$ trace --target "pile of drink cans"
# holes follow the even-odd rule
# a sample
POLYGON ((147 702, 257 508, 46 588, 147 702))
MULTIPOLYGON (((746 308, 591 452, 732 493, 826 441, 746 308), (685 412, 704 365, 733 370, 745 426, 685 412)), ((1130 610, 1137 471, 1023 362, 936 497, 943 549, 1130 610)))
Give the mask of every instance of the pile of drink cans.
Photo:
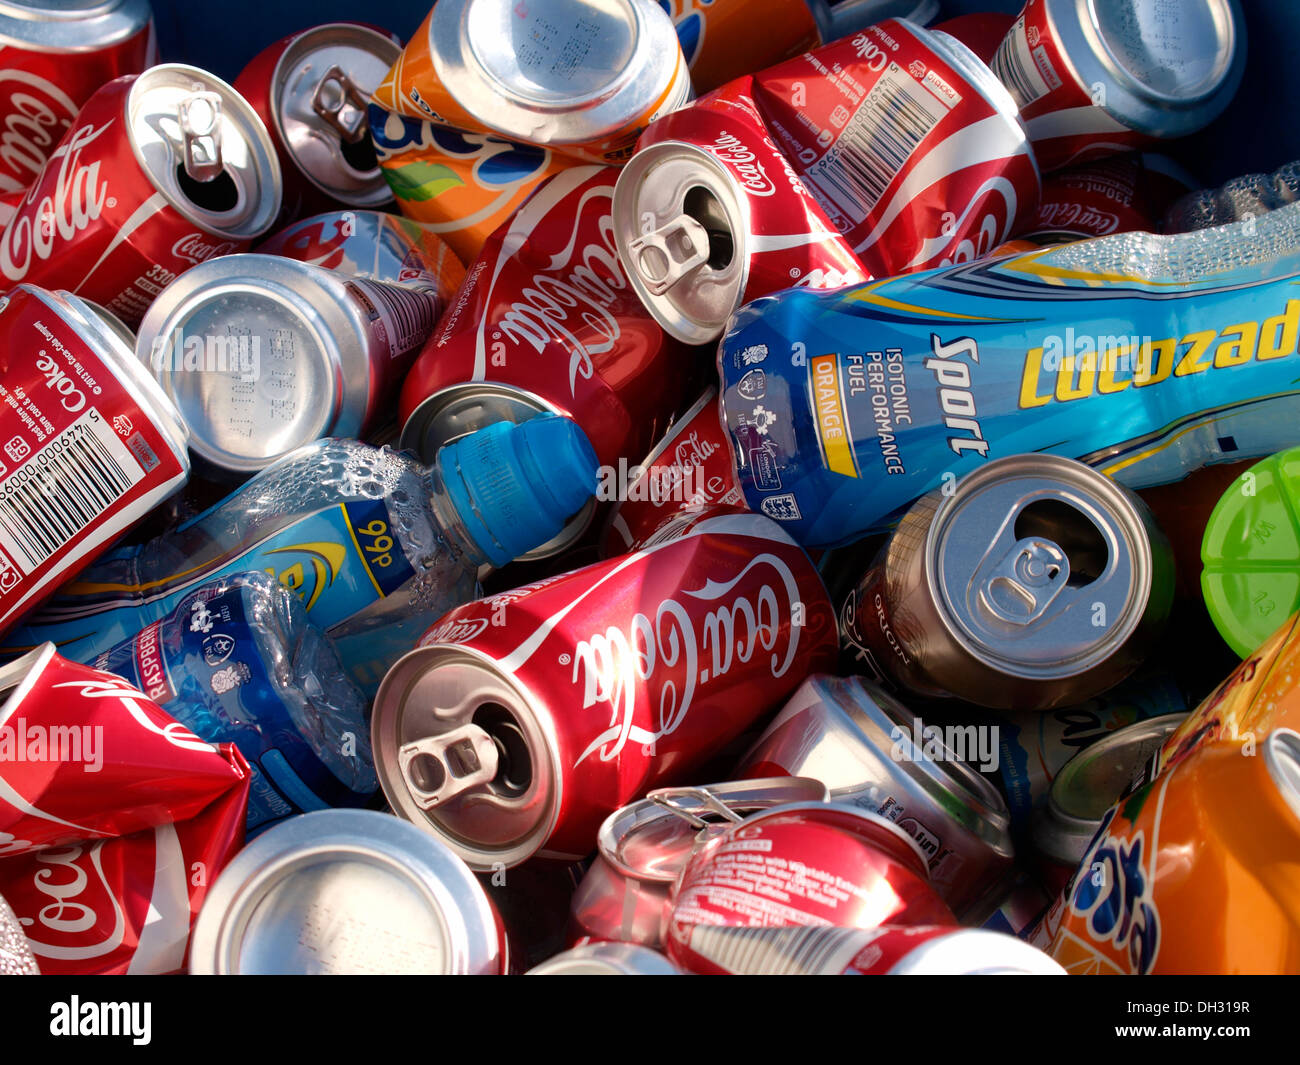
POLYGON ((1245 72, 1245 21, 1237 0, 1027 0, 1022 11, 954 16, 934 0, 438 0, 408 42, 367 21, 317 25, 268 45, 231 80, 158 54, 148 0, 14 0, 0 19, 0 972, 625 974, 1218 973, 1300 971, 1300 537, 1300 169, 1288 162, 1209 191, 1159 148, 1222 115, 1245 72))

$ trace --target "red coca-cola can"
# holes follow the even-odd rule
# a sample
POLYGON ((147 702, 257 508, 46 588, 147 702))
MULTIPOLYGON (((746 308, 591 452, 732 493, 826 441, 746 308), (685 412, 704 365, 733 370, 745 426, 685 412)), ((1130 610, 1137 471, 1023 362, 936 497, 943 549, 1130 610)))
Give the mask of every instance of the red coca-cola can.
POLYGON ((402 53, 398 38, 369 25, 339 22, 322 25, 286 37, 264 48, 234 79, 233 88, 248 100, 269 131, 280 161, 284 182, 280 221, 287 222, 338 206, 379 207, 392 201, 391 191, 381 172, 369 132, 367 109, 369 98, 402 53))
POLYGON ((0 11, 0 192, 21 191, 32 183, 82 107, 103 84, 120 76, 138 73, 157 62, 157 48, 149 0, 108 0, 102 3, 70 4, 56 0, 23 0, 0 11))
POLYGON ((871 280, 821 206, 772 139, 754 100, 757 79, 746 77, 730 83, 689 108, 668 115, 651 124, 639 140, 637 153, 622 171, 615 191, 614 221, 619 250, 637 294, 666 331, 688 344, 716 340, 734 310, 757 298, 794 285, 830 288, 871 280))
POLYGON ((177 411, 122 339, 77 297, 21 285, 0 299, 0 350, 5 352, 6 366, 0 386, 0 632, 93 559, 109 543, 183 484, 189 475, 188 432, 177 411))
POLYGON ((153 300, 179 273, 212 256, 244 250, 273 224, 279 209, 281 172, 264 125, 245 100, 219 78, 193 67, 172 64, 153 67, 141 75, 116 79, 98 90, 82 109, 0 236, 0 273, 10 285, 24 282, 74 292, 101 304, 134 326, 153 300))
POLYGON ((810 560, 773 522, 759 515, 729 513, 696 521, 683 535, 624 558, 603 562, 452 610, 389 672, 378 691, 371 725, 377 769, 388 802, 397 813, 442 837, 475 869, 512 867, 534 856, 574 859, 592 851, 602 819, 649 789, 679 780, 785 698, 808 673, 835 661, 834 620, 827 595, 810 560))
POLYGON ((168 973, 182 969, 190 930, 210 884, 242 843, 250 776, 247 763, 234 746, 205 743, 119 677, 63 658, 47 643, 0 669, 0 892, 17 913, 44 974, 168 973))
POLYGON ((789 804, 751 817, 710 840, 687 864, 675 891, 667 932, 667 955, 682 966, 701 973, 726 972, 693 946, 697 929, 718 926, 757 927, 820 925, 872 929, 885 925, 956 925, 956 919, 930 882, 925 859, 915 840, 886 818, 844 803, 789 804))
MULTIPOLYGON (((639 549, 652 535, 684 508, 717 504, 743 507, 743 497, 737 484, 726 435, 720 423, 717 387, 711 386, 692 407, 687 410, 641 464, 618 472, 621 491, 617 493, 620 502, 608 520, 600 543, 602 557, 609 558, 639 549)), ((607 484, 598 487, 597 498, 609 493, 607 484)))
POLYGON ((1068 0, 1027 0, 990 65, 1016 102, 1044 172, 1150 144, 1157 139, 1185 136, 1205 126, 1227 108, 1241 81, 1245 65, 1245 20, 1237 0, 1183 0, 1170 4, 1149 4, 1139 0, 1102 4, 1068 0))
MULTIPOLYGON (((545 410, 570 417, 584 428, 602 466, 645 454, 688 395, 688 382, 704 361, 667 335, 640 302, 622 270, 614 240, 611 207, 617 170, 587 165, 555 175, 491 237, 407 377, 400 397, 401 445, 430 462, 441 447, 464 434, 500 420, 519 422, 545 410)), ((596 507, 593 499, 557 538, 525 558, 548 557, 573 544, 591 523, 596 507)))
POLYGON ((826 786, 813 778, 786 777, 725 782, 703 786, 659 789, 611 814, 601 825, 597 839, 597 856, 572 895, 569 916, 570 945, 605 940, 663 947, 663 929, 669 913, 672 886, 696 849, 717 833, 756 811, 794 802, 826 802, 830 797, 826 786))

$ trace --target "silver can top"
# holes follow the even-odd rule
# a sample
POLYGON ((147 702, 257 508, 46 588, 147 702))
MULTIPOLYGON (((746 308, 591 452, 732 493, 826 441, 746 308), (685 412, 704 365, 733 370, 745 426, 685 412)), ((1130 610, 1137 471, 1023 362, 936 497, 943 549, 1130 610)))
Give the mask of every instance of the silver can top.
POLYGON ((429 31, 429 46, 436 73, 458 104, 486 125, 514 139, 556 147, 589 143, 647 123, 674 82, 684 84, 688 92, 666 106, 683 104, 690 92, 685 63, 672 21, 653 0, 530 0, 526 5, 509 0, 440 0, 433 10, 429 31))
POLYGON ((1300 733, 1290 729, 1276 728, 1266 738, 1262 747, 1266 766, 1279 794, 1290 809, 1300 829, 1300 733))
POLYGON ((622 875, 643 881, 674 882, 700 841, 738 821, 747 814, 788 803, 829 801, 830 796, 825 784, 807 777, 752 778, 696 787, 665 788, 653 791, 644 799, 617 810, 602 823, 596 842, 601 856, 622 875))
POLYGON ((325 810, 298 816, 273 826, 238 853, 217 879, 204 903, 191 938, 190 972, 194 974, 495 974, 501 972, 503 956, 496 918, 485 892, 465 865, 436 839, 394 816, 366 810, 325 810))
POLYGON ((402 53, 400 47, 387 36, 367 27, 348 23, 332 23, 312 28, 297 36, 280 57, 271 79, 272 115, 282 142, 307 180, 335 200, 357 207, 379 206, 392 200, 391 190, 380 169, 369 134, 367 107, 369 97, 402 53))
POLYGON ((1201 128, 1225 109, 1241 81, 1245 64, 1245 20, 1236 0, 1181 0, 1174 4, 1160 4, 1142 0, 1045 0, 1048 18, 1078 84, 1091 93, 1104 88, 1100 106, 1126 126, 1156 137, 1179 137, 1201 128))
POLYGON ((148 25, 153 17, 149 0, 0 0, 0 44, 17 46, 40 52, 64 52, 97 51, 129 39, 148 25))
POLYGON ((558 954, 531 969, 526 975, 683 975, 682 971, 659 952, 637 944, 613 942, 599 942, 576 947, 558 954))
POLYGON ((749 277, 750 201, 722 164, 705 149, 685 142, 667 141, 648 146, 635 154, 621 172, 615 186, 612 214, 618 253, 636 293, 661 326, 673 337, 688 344, 706 343, 719 337, 733 311, 738 307, 749 277))
POLYGON ((1068 761, 1053 781, 1046 805, 1035 814, 1032 825, 1032 836, 1035 848, 1046 857, 1066 865, 1074 865, 1081 861, 1106 813, 1133 785, 1148 763, 1187 715, 1180 713, 1148 719, 1117 730, 1085 748, 1068 761))
POLYGON ((1013 455, 989 462, 961 480, 938 504, 925 537, 925 578, 944 624, 969 655, 1003 675, 1022 679, 1048 681, 1080 675, 1111 658, 1137 630, 1152 602, 1157 563, 1152 544, 1154 526, 1139 499, 1103 475, 1074 460, 1046 454, 1013 455))
POLYGON ((137 162, 174 210, 205 232, 236 240, 249 240, 268 231, 279 215, 283 190, 281 169, 268 131, 249 103, 227 83, 200 68, 178 64, 166 64, 150 68, 136 78, 127 97, 126 116, 131 145, 137 162))
POLYGON ((329 435, 354 436, 360 432, 370 388, 369 365, 360 313, 346 297, 344 278, 321 268, 276 256, 241 253, 208 260, 181 274, 152 304, 140 326, 135 353, 188 422, 193 452, 218 468, 239 473, 253 473, 303 444, 329 435))
POLYGON ((438 836, 472 868, 484 872, 497 864, 515 867, 542 850, 559 816, 563 776, 557 763, 555 731, 545 711, 486 657, 465 647, 434 645, 411 650, 390 669, 377 690, 371 722, 376 771, 389 805, 401 817, 438 836))

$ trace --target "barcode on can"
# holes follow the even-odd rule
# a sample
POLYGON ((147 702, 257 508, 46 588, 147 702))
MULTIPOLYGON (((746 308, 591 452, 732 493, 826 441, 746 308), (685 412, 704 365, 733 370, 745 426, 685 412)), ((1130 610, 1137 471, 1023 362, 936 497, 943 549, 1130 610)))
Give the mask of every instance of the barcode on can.
POLYGON ((1022 15, 1000 45, 989 66, 1021 109, 1059 87, 1062 83, 1042 44, 1031 49, 1022 15))
POLYGON ((93 406, 0 484, 0 545, 24 575, 29 574, 95 521, 145 476, 145 471, 93 406))
POLYGON ((732 926, 714 927, 698 925, 691 929, 690 946, 693 951, 735 975, 837 975, 845 970, 861 950, 864 940, 871 937, 861 929, 822 926, 741 928, 732 926))
POLYGON ((355 280, 348 283, 348 287, 366 310, 372 322, 377 321, 383 326, 387 336, 390 357, 395 358, 422 344, 432 331, 437 303, 436 297, 430 292, 391 285, 355 280))
POLYGON ((892 181, 903 169, 908 158, 948 112, 949 105, 919 83, 905 70, 892 62, 828 152, 807 172, 804 177, 856 224, 861 223, 883 195, 892 181))

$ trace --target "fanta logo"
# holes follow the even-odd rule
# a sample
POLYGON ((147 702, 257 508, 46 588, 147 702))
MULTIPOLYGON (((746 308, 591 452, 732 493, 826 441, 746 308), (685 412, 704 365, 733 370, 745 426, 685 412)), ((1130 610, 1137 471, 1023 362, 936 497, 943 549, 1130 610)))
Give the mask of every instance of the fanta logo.
POLYGON ((649 746, 674 732, 686 719, 699 688, 712 684, 725 687, 730 670, 763 655, 773 679, 786 675, 798 650, 800 626, 793 622, 800 597, 797 581, 785 561, 768 553, 754 558, 736 578, 722 585, 709 579, 701 589, 683 591, 682 596, 700 603, 718 603, 700 619, 675 598, 661 601, 653 616, 635 613, 627 629, 612 627, 577 643, 572 658, 572 682, 581 692, 583 710, 604 703, 610 710, 609 723, 575 760, 575 766, 597 753, 601 761, 615 760, 630 741, 649 746), (768 568, 775 579, 754 586, 751 571, 768 568), (645 698, 638 699, 638 690, 645 689, 645 698), (743 582, 749 590, 736 592, 743 582))
POLYGON ((775 187, 755 154, 739 138, 724 131, 713 142, 705 147, 723 163, 732 169, 750 195, 764 197, 774 195, 775 187))
POLYGON ((1070 893, 1069 904, 1071 913, 1083 919, 1086 934, 1096 942, 1109 944, 1126 953, 1131 971, 1141 976, 1150 973, 1160 946, 1160 923, 1152 892, 1152 885, 1143 864, 1144 834, 1140 829, 1132 840, 1108 834, 1117 810, 1112 807, 1103 820, 1092 847, 1080 867, 1070 893))
POLYGON ((217 243, 205 240, 200 233, 195 232, 183 237, 174 244, 171 250, 174 256, 197 264, 211 258, 232 253, 238 249, 239 243, 229 241, 217 243))
POLYGON ((35 185, 0 238, 0 270, 10 282, 20 282, 27 276, 34 258, 44 262, 51 257, 60 240, 70 242, 100 216, 107 197, 108 185, 99 178, 100 160, 81 166, 81 151, 111 127, 111 121, 97 130, 88 125, 80 129, 51 156, 50 164, 58 157, 59 165, 54 186, 46 195, 35 198, 38 192, 48 187, 48 169, 44 174, 45 182, 35 185))
POLYGON ((31 185, 45 163, 50 151, 60 139, 77 114, 77 108, 71 98, 50 82, 29 71, 0 70, 0 115, 4 116, 0 131, 0 181, 6 185, 5 191, 18 191, 31 185))
POLYGON ((267 555, 301 553, 307 557, 303 560, 295 562, 277 574, 280 583, 297 593, 309 612, 326 588, 330 586, 341 571, 346 558, 346 549, 341 545, 329 542, 313 542, 268 550, 267 555))

